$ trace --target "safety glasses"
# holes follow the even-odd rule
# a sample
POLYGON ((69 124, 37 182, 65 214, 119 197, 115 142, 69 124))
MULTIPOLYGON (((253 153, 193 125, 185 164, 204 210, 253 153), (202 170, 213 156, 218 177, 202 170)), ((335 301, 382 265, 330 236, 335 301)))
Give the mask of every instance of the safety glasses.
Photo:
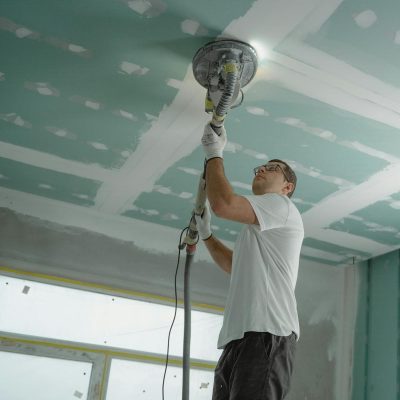
POLYGON ((280 170, 284 176, 286 180, 286 181, 291 182, 291 181, 288 177, 284 171, 284 170, 280 164, 266 164, 254 168, 253 170, 255 175, 257 175, 261 168, 266 168, 264 169, 271 172, 280 170))

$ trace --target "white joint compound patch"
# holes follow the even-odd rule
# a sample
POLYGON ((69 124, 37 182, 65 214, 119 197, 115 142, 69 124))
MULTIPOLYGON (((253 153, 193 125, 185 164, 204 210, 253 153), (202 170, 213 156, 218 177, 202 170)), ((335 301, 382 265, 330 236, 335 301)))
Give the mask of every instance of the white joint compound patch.
POLYGON ((27 28, 23 27, 20 27, 15 30, 15 35, 19 38, 25 38, 32 35, 34 32, 27 28))
POLYGON ((139 75, 141 76, 146 74, 149 72, 149 68, 145 67, 142 67, 136 64, 125 61, 123 61, 120 65, 120 72, 130 75, 132 74, 139 75))
POLYGON ((45 130, 51 133, 60 138, 68 139, 73 140, 77 139, 77 135, 64 128, 62 128, 51 126, 47 126, 46 125, 45 130))
POLYGON ((188 20, 184 20, 181 24, 181 28, 182 32, 189 34, 193 36, 203 36, 207 34, 208 34, 208 30, 202 26, 201 25, 198 21, 187 19, 188 20))
POLYGON ((121 110, 116 110, 112 113, 115 115, 121 116, 132 121, 138 121, 138 118, 133 114, 127 111, 121 110))
POLYGON ((265 110, 261 108, 257 107, 246 107, 246 111, 251 114, 253 115, 260 116, 269 116, 269 113, 265 110))
POLYGON ((4 81, 5 79, 5 74, 1 72, 0 73, 0 81, 4 81))
POLYGON ((400 45, 400 30, 398 31, 396 31, 394 39, 394 43, 397 45, 400 45))
POLYGON ((188 192, 182 192, 177 196, 180 198, 185 199, 189 199, 193 197, 193 194, 188 192))
POLYGON ((288 162, 296 172, 302 173, 311 177, 317 179, 334 184, 342 188, 349 188, 354 186, 355 184, 342 178, 333 176, 329 176, 325 175, 318 169, 314 167, 308 167, 303 165, 296 161, 288 160, 288 162))
MULTIPOLYGON (((386 232, 390 233, 397 234, 400 232, 397 228, 390 226, 383 226, 377 223, 368 221, 363 218, 359 216, 354 215, 350 215, 345 218, 350 219, 359 222, 368 228, 367 230, 371 232, 386 232)), ((343 219, 339 221, 339 223, 344 224, 344 219, 343 219)))
POLYGON ((192 20, 184 20, 181 24, 181 28, 184 33, 189 33, 187 34, 195 35, 197 32, 200 26, 200 23, 196 21, 192 20))
POLYGON ((160 0, 129 0, 125 1, 129 8, 139 14, 148 18, 156 17, 165 12, 166 8, 165 3, 160 0))
POLYGON ((134 205, 133 205, 131 209, 132 211, 136 211, 142 214, 149 216, 157 216, 160 214, 158 210, 150 209, 146 209, 138 207, 134 205))
POLYGON ((66 137, 67 135, 67 131, 65 130, 59 129, 61 130, 58 130, 54 131, 54 134, 59 137, 66 137))
POLYGON ((389 204, 391 208, 392 207, 394 209, 400 210, 400 201, 394 201, 389 204))
POLYGON ((89 196, 85 194, 78 194, 75 193, 71 194, 75 197, 76 197, 83 200, 89 200, 89 196))
POLYGON ((376 158, 382 159, 386 161, 391 164, 393 163, 400 164, 400 159, 396 157, 379 150, 372 148, 361 143, 356 141, 352 142, 344 141, 339 141, 338 144, 360 152, 376 158))
POLYGON ((173 221, 181 219, 175 214, 171 213, 168 213, 164 214, 161 218, 162 220, 169 221, 173 221))
POLYGON ((264 153, 260 153, 257 151, 250 149, 245 149, 244 148, 243 153, 252 157, 258 160, 262 160, 266 162, 266 161, 268 158, 268 156, 264 153))
POLYGON ((91 55, 91 51, 81 46, 74 44, 72 44, 58 38, 52 36, 48 37, 37 32, 35 32, 25 26, 19 25, 13 21, 5 18, 0 18, 0 29, 7 30, 5 31, 13 32, 18 38, 23 39, 28 38, 31 40, 35 40, 60 49, 69 51, 74 54, 87 58, 91 55))
POLYGON ((166 82, 167 85, 174 88, 179 90, 182 86, 183 82, 176 79, 169 78, 166 82))
POLYGON ((88 49, 85 48, 79 45, 71 44, 72 43, 68 44, 68 50, 74 53, 83 53, 88 52, 88 49))
POLYGON ((373 24, 374 25, 377 20, 377 17, 374 11, 370 10, 366 10, 354 16, 354 20, 358 26, 364 29, 370 28, 373 24))
POLYGON ((306 132, 332 142, 336 141, 337 136, 335 134, 328 130, 316 127, 309 126, 307 123, 297 118, 289 117, 285 117, 281 118, 278 118, 274 121, 281 123, 298 128, 306 132))
POLYGON ((90 108, 94 110, 99 110, 101 106, 100 103, 91 101, 90 100, 86 100, 85 103, 84 103, 87 108, 90 108))
POLYGON ((97 150, 101 150, 103 151, 108 150, 108 148, 105 144, 97 142, 88 142, 88 144, 89 144, 97 150))
POLYGON ((193 197, 193 194, 188 192, 175 193, 168 187, 161 186, 159 185, 155 185, 153 189, 154 192, 157 192, 162 194, 167 195, 178 197, 184 199, 189 199, 193 197))
POLYGON ((145 116, 148 121, 154 122, 158 120, 158 117, 148 113, 145 113, 145 116))
POLYGON ((59 96, 60 94, 59 90, 53 87, 48 83, 44 82, 26 82, 24 85, 25 88, 32 91, 35 91, 42 95, 47 96, 59 96))
POLYGON ((136 12, 142 15, 143 14, 147 11, 151 9, 151 4, 149 1, 143 0, 132 0, 128 2, 129 7, 136 12))
POLYGON ((50 190, 48 189, 52 189, 54 188, 50 185, 46 184, 41 183, 43 184, 38 184, 39 189, 40 188, 50 190))
POLYGON ((242 152, 242 153, 250 156, 257 159, 258 160, 263 160, 267 161, 268 157, 265 153, 261 153, 257 151, 250 149, 245 148, 240 144, 228 141, 225 147, 224 151, 233 153, 237 153, 242 152))
POLYGON ((178 167, 177 169, 186 173, 190 175, 199 176, 204 172, 201 171, 196 169, 184 167, 178 167))
POLYGON ((86 98, 83 97, 78 95, 75 95, 70 97, 70 101, 81 105, 87 108, 89 108, 97 111, 101 109, 105 109, 105 106, 99 102, 92 99, 86 98))
POLYGON ((20 116, 15 113, 10 113, 8 114, 0 114, 0 119, 18 126, 21 127, 25 128, 30 129, 32 128, 32 124, 29 122, 25 120, 20 116))
POLYGON ((236 181, 232 181, 231 184, 234 187, 241 188, 239 189, 244 189, 250 191, 252 191, 252 186, 249 184, 244 183, 236 181))

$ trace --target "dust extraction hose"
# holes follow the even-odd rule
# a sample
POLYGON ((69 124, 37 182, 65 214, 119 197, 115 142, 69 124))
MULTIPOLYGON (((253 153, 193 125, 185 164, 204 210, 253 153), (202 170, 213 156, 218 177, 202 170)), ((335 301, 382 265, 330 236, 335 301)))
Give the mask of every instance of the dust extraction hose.
POLYGON ((211 123, 214 127, 218 128, 222 126, 224 122, 225 117, 231 105, 235 90, 237 82, 238 76, 237 64, 233 59, 224 64, 224 70, 226 74, 225 87, 223 93, 219 102, 213 114, 212 122, 211 123))
MULTIPOLYGON (((190 282, 190 266, 194 256, 195 246, 197 242, 198 234, 196 225, 194 215, 202 215, 205 205, 206 199, 205 176, 205 168, 202 177, 200 177, 196 201, 185 242, 187 246, 187 250, 184 281, 184 329, 183 352, 183 373, 182 396, 182 400, 189 400, 190 363, 191 320, 190 282)), ((219 129, 223 126, 225 117, 231 105, 235 89, 237 83, 238 73, 237 67, 235 61, 229 61, 223 66, 226 73, 225 87, 223 94, 213 114, 211 124, 216 133, 219 134, 219 129)))

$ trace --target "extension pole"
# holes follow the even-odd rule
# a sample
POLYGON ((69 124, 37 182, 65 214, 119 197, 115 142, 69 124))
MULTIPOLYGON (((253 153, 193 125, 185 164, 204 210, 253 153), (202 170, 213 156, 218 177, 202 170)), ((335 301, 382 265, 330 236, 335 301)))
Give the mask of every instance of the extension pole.
POLYGON ((186 258, 184 276, 184 329, 183 352, 183 371, 182 394, 182 400, 189 400, 190 374, 190 352, 191 330, 191 310, 190 287, 190 267, 192 263, 196 249, 196 244, 198 241, 198 233, 196 224, 195 215, 200 215, 203 213, 206 200, 205 183, 204 174, 200 177, 195 205, 186 238, 184 240, 184 246, 186 246, 186 258))
POLYGON ((184 329, 183 352, 183 373, 182 396, 182 400, 189 400, 190 376, 190 353, 191 331, 191 309, 190 286, 190 269, 194 256, 196 245, 187 245, 186 249, 187 251, 184 275, 184 329))

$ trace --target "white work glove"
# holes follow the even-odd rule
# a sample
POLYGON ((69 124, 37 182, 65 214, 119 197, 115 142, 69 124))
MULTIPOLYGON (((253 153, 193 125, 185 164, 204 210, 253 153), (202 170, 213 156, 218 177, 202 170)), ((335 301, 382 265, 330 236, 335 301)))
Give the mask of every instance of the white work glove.
POLYGON ((210 238, 212 234, 211 229, 210 223, 211 221, 211 215, 208 204, 206 202, 204 210, 202 215, 195 215, 196 224, 199 235, 202 240, 206 240, 210 238))
POLYGON ((221 135, 217 135, 214 130, 208 122, 204 129, 204 133, 201 140, 205 154, 206 154, 206 159, 209 160, 213 158, 223 158, 223 151, 227 142, 226 132, 224 127, 218 128, 221 135))

